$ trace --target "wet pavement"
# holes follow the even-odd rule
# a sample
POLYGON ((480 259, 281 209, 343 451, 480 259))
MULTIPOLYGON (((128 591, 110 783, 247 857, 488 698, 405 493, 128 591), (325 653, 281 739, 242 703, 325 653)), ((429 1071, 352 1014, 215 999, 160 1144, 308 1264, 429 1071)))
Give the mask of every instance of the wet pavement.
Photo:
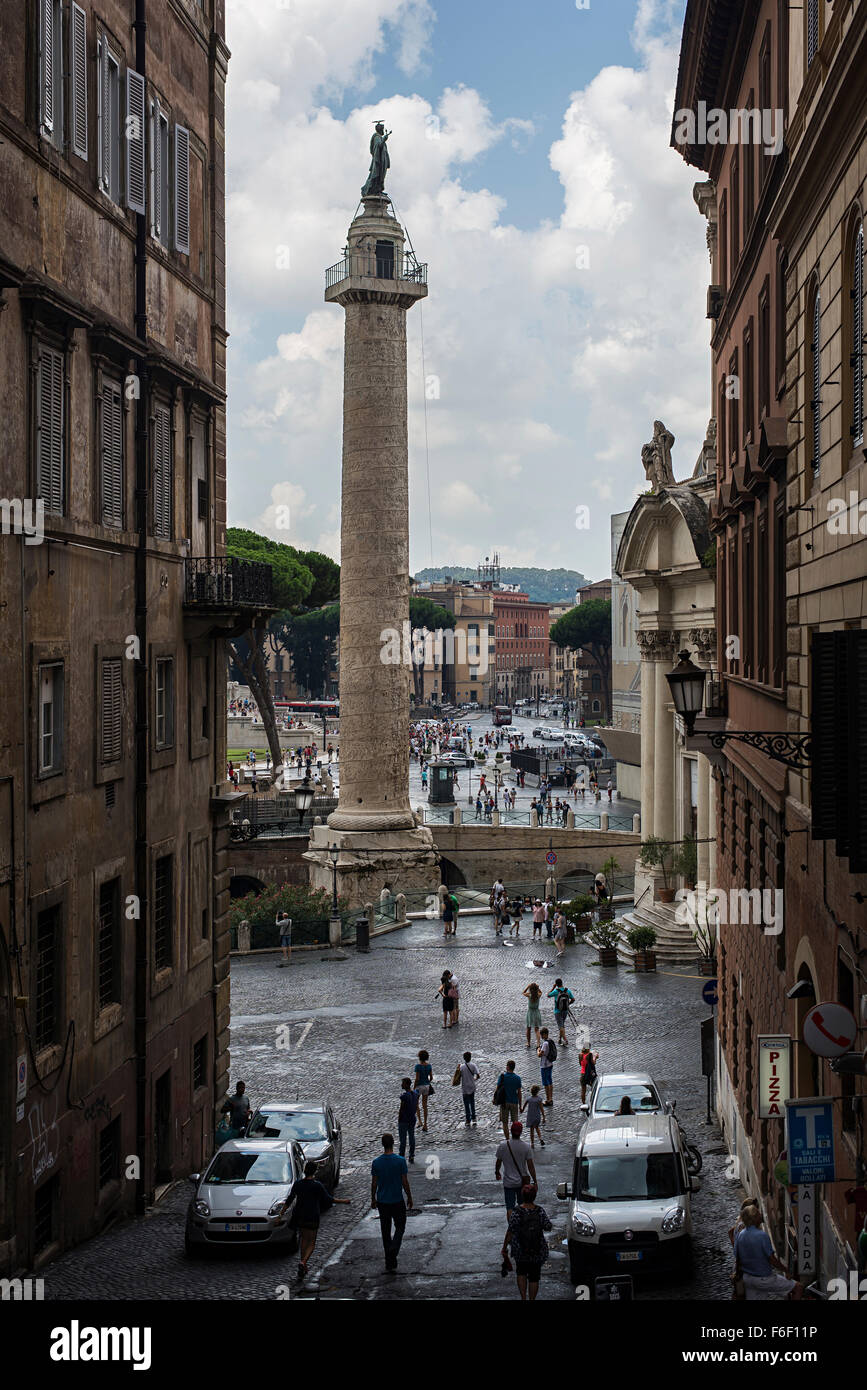
MULTIPOLYGON (((515 1299, 515 1276, 501 1278, 499 1253, 506 1222, 501 1187, 494 1177, 494 1152, 501 1135, 490 1096, 506 1060, 513 1057, 527 1088, 538 1080, 538 1058, 525 1048, 523 988, 535 977, 546 992, 560 973, 576 995, 575 1020, 600 1055, 599 1070, 647 1069, 668 1099, 676 1099, 679 1120, 705 1157, 693 1205, 695 1268, 689 1283, 650 1281, 636 1296, 652 1299, 727 1299, 731 1258, 726 1234, 741 1201, 741 1190, 727 1175, 728 1165, 717 1125, 706 1123, 706 1084, 700 1069, 699 1022, 706 1014, 700 977, 676 974, 634 975, 625 966, 602 970, 592 949, 579 942, 557 963, 552 942, 530 943, 527 926, 516 944, 496 938, 489 917, 461 918, 457 938, 443 940, 437 922, 424 921, 375 939, 370 955, 297 952, 289 969, 276 969, 277 954, 233 959, 232 1082, 243 1078, 252 1101, 328 1096, 342 1123, 344 1145, 339 1196, 351 1198, 351 1206, 336 1206, 324 1217, 307 1284, 296 1285, 296 1258, 255 1252, 191 1261, 183 1253, 184 1218, 192 1187, 176 1183, 147 1217, 119 1224, 45 1269, 47 1299, 268 1299, 289 1297, 333 1299, 515 1299), (370 1162, 380 1151, 380 1133, 395 1128, 401 1076, 410 1075, 420 1047, 430 1051, 436 1080, 427 1135, 419 1132, 415 1166, 410 1171, 416 1211, 409 1217, 397 1276, 384 1272, 378 1220, 369 1208, 370 1162), (483 1076, 477 1093, 478 1126, 466 1130, 459 1089, 451 1087, 451 1074, 462 1051, 470 1050, 483 1076), (459 976, 461 997, 460 1023, 446 1035, 435 993, 445 965, 459 976)), ((560 1052, 555 1068, 555 1104, 545 1129, 546 1147, 535 1154, 540 1196, 554 1224, 540 1297, 572 1300, 564 1240, 567 1204, 556 1199, 556 1183, 570 1179, 578 1126, 577 1047, 560 1052)), ((554 1024, 547 1002, 542 1021, 554 1024)))

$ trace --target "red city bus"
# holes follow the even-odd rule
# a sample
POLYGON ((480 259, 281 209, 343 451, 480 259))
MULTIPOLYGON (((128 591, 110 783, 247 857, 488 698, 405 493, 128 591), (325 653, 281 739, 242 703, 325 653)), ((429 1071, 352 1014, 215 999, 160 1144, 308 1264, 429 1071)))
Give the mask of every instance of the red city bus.
POLYGON ((511 707, 500 705, 494 707, 493 716, 493 722, 495 726, 511 725, 512 721, 512 711, 511 707))
POLYGON ((307 701, 291 701, 275 699, 274 706, 276 711, 295 715, 305 713, 309 713, 319 716, 339 717, 339 700, 307 701))

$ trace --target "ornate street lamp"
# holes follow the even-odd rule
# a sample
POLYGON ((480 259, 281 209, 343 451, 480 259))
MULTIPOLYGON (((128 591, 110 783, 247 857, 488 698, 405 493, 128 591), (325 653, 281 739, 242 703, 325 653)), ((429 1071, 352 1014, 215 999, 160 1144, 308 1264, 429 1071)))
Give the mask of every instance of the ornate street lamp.
MULTIPOLYGON (((811 764, 812 735, 771 731, 742 730, 744 731, 708 732, 706 736, 713 749, 722 750, 728 741, 742 742, 759 751, 768 758, 795 769, 807 769, 811 764)), ((681 651, 677 665, 667 676, 676 712, 683 718, 688 738, 694 735, 696 717, 703 711, 706 673, 692 662, 688 651, 681 651)))
POLYGON ((310 780, 310 770, 308 765, 303 783, 295 789, 295 802, 296 808, 299 812, 300 823, 303 824, 304 815, 312 806, 315 795, 315 789, 310 780))
POLYGON ((680 651, 678 664, 666 677, 669 684, 676 712, 683 718, 688 735, 693 736, 696 717, 702 712, 704 705, 704 690, 706 673, 692 662, 688 650, 680 651))

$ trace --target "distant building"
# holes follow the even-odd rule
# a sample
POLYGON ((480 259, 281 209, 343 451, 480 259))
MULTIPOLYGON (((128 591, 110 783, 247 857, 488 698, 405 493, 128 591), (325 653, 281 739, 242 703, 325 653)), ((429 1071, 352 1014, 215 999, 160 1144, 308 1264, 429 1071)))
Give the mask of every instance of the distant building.
POLYGON ((545 692, 548 682, 550 605, 531 602, 527 594, 516 590, 498 590, 493 592, 493 607, 495 631, 496 683, 497 702, 512 704, 521 699, 537 699, 545 692))
POLYGON ((641 733, 641 657, 637 635, 639 596, 637 590, 616 573, 617 552, 630 512, 611 515, 611 544, 612 566, 611 601, 612 646, 611 651, 612 682, 611 735, 606 738, 606 744, 617 761, 617 784, 620 795, 640 801, 641 733))
POLYGON ((419 597, 427 598, 456 616, 456 627, 453 632, 444 632, 441 642, 432 639, 425 644, 428 657, 424 664, 423 700, 431 704, 476 702, 485 707, 491 703, 494 651, 494 608, 491 588, 483 585, 447 579, 441 582, 417 585, 413 592, 419 597))

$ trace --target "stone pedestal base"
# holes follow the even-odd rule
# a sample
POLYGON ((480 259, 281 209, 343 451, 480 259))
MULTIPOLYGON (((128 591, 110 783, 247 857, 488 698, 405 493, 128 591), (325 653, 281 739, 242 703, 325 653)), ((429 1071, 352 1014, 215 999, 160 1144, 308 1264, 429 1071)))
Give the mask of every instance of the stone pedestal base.
POLYGON ((303 857, 308 862, 310 886, 332 892, 332 868, 328 850, 333 843, 338 846, 337 877, 338 897, 347 900, 352 911, 360 910, 366 903, 377 904, 384 884, 389 883, 394 894, 428 893, 436 896, 441 879, 438 857, 431 832, 427 827, 384 831, 364 831, 342 830, 325 825, 312 827, 307 853, 303 857))

